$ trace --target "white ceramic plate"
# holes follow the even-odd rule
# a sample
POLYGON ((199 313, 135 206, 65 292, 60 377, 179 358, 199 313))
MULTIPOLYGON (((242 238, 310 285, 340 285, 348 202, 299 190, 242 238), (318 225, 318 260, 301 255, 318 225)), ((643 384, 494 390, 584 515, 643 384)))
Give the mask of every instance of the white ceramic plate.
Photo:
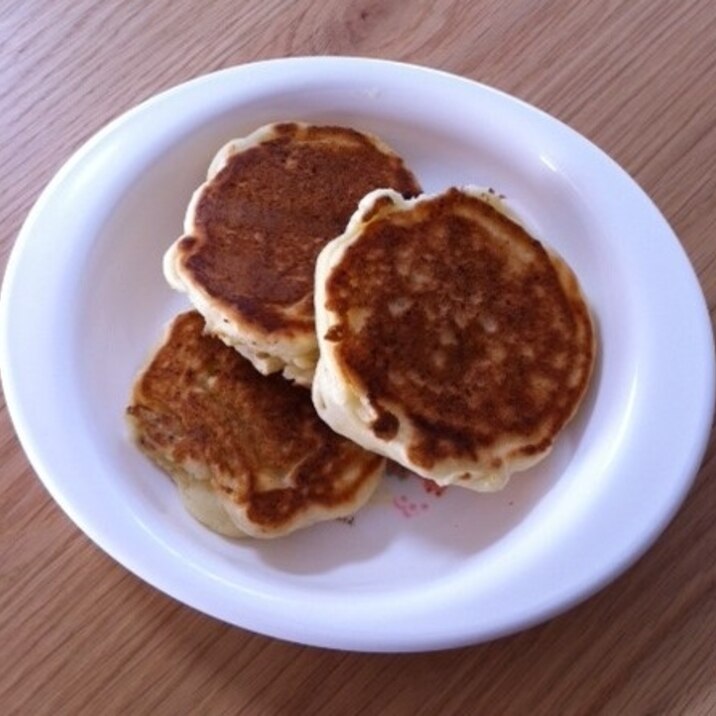
POLYGON ((19 437, 38 475, 63 509, 99 546, 147 582, 203 612, 252 630, 304 643, 360 650, 416 650, 472 643, 508 633, 549 617, 591 594, 633 562, 659 534, 680 504, 700 463, 712 419, 714 388, 713 334, 697 280, 674 234, 648 198, 616 164, 577 133, 532 107, 472 81, 417 67, 364 59, 308 58, 257 63, 205 76, 157 96, 109 124, 72 157, 45 190, 25 223, 8 266, 1 299, 2 372, 6 397, 19 437), (180 232, 186 204, 218 146, 264 123, 284 119, 343 124, 377 133, 402 154, 429 192, 464 183, 492 186, 507 196, 537 235, 557 249, 576 270, 595 314, 600 340, 598 363, 587 401, 548 459, 536 469, 516 477, 502 494, 480 495, 454 488, 441 495, 428 493, 417 479, 390 478, 377 501, 358 514, 353 524, 327 523, 284 540, 231 542, 205 530, 184 512, 172 483, 129 444, 122 417, 132 380, 167 320, 187 304, 162 281, 161 255, 180 232))

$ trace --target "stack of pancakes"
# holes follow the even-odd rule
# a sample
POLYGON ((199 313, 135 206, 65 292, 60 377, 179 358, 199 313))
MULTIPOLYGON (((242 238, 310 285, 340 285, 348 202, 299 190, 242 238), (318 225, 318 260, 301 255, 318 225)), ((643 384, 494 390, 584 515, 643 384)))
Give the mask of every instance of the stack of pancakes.
POLYGON ((427 479, 482 490, 500 489, 513 472, 525 469, 544 457, 583 399, 594 361, 595 338, 587 306, 574 275, 563 260, 534 239, 492 194, 465 187, 434 196, 421 195, 418 183, 399 156, 377 138, 348 128, 286 123, 267 126, 222 148, 211 164, 206 182, 194 193, 185 218, 184 233, 165 254, 164 274, 171 286, 187 293, 195 310, 179 315, 135 384, 128 414, 137 445, 176 480, 190 513, 220 534, 277 537, 313 523, 354 513, 371 497, 390 458, 427 479))

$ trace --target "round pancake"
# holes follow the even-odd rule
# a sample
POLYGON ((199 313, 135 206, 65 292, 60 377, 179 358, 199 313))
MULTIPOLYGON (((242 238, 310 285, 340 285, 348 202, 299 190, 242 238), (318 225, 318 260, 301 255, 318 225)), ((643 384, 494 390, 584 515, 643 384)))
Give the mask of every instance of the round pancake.
POLYGON ((313 282, 316 256, 327 242, 343 232, 360 199, 374 188, 391 187, 408 196, 417 194, 421 189, 398 155, 376 138, 349 128, 294 123, 270 124, 224 146, 211 163, 207 181, 195 192, 185 218, 184 234, 165 254, 164 274, 172 287, 187 292, 195 308, 203 314, 209 331, 242 353, 264 375, 282 370, 286 377, 310 386, 317 357, 313 309, 313 282))
POLYGON ((502 206, 494 194, 470 187, 406 201, 394 191, 376 191, 364 198, 343 235, 326 246, 318 258, 316 274, 316 317, 320 354, 312 395, 319 415, 337 432, 441 485, 457 484, 486 492, 502 488, 511 473, 530 467, 547 454, 559 432, 574 414, 585 393, 595 356, 595 339, 589 312, 575 277, 562 259, 542 246, 502 206))
POLYGON ((175 479, 189 512, 214 531, 233 536, 243 533, 256 537, 277 537, 320 521, 353 514, 369 499, 384 472, 384 459, 367 452, 334 432, 316 415, 308 392, 277 375, 263 376, 235 351, 204 331, 204 320, 195 310, 178 316, 169 327, 165 340, 136 381, 127 411, 132 433, 140 448, 175 479))

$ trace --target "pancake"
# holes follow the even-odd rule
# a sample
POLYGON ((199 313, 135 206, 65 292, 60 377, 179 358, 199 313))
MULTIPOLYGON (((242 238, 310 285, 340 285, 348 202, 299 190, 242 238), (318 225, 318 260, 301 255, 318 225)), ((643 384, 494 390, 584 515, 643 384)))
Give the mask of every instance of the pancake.
POLYGON ((127 415, 137 445, 176 481, 188 510, 211 529, 230 536, 277 537, 320 521, 351 515, 369 499, 383 474, 385 461, 332 432, 317 416, 307 391, 283 379, 280 375, 262 376, 237 352, 204 332, 204 320, 197 311, 180 314, 170 325, 165 339, 136 381, 127 415))
POLYGON ((394 191, 375 191, 364 198, 344 233, 326 246, 317 260, 315 300, 320 356, 313 385, 313 400, 319 414, 335 431, 441 485, 456 484, 482 491, 502 489, 512 473, 529 468, 548 454, 558 434, 575 413, 586 391, 595 356, 595 338, 588 308, 574 274, 562 259, 529 235, 494 194, 470 187, 406 201, 394 191))
POLYGON ((164 256, 164 275, 171 286, 187 293, 195 308, 203 314, 209 331, 243 354, 264 375, 283 370, 284 376, 306 386, 310 385, 317 357, 313 309, 313 282, 316 256, 325 244, 343 232, 361 197, 379 187, 390 187, 408 196, 418 194, 421 188, 398 156, 377 138, 348 128, 291 123, 266 125, 244 138, 227 143, 212 161, 206 182, 195 192, 185 216, 184 236, 177 240, 164 256))

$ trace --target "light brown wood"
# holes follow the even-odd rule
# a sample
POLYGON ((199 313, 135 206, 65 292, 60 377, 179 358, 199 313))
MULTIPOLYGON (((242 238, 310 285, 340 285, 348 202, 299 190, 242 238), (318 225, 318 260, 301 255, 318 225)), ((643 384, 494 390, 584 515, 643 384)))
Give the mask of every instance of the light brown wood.
MULTIPOLYGON (((432 654, 378 655, 344 653, 292 645, 232 628, 174 602, 132 576, 93 546, 49 498, 19 448, 4 404, 0 403, 0 707, 2 714, 469 714, 716 714, 716 466, 713 440, 695 485, 682 509, 654 547, 626 574, 585 603, 543 625, 492 643, 432 654)), ((383 57, 431 65, 481 80, 532 102, 581 131, 631 172, 672 223, 697 270, 712 312, 716 301, 716 173, 716 11, 711 0, 510 1, 422 0, 410 3, 382 1, 180 0, 26 0, 0 3, 0 267, 4 266, 19 228, 39 192, 72 151, 110 119, 158 91, 208 71, 261 58, 326 53, 383 57)))

